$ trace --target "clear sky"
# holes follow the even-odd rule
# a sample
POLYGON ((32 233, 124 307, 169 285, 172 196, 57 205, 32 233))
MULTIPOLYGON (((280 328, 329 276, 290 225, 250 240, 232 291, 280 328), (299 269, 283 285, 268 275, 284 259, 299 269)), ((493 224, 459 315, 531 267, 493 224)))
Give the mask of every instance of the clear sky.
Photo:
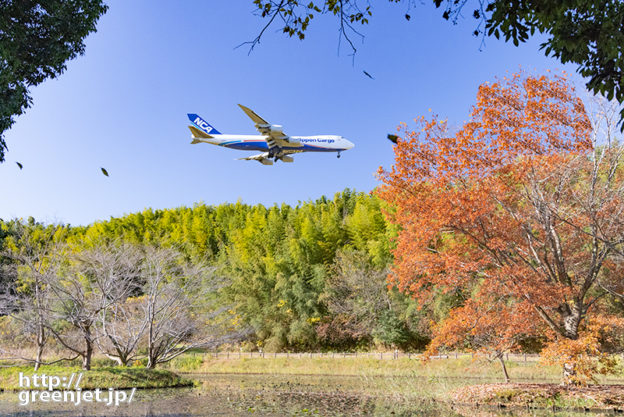
POLYGON ((255 37, 265 22, 252 14, 252 0, 172 1, 110 0, 110 9, 98 22, 97 31, 86 39, 86 54, 69 63, 67 71, 57 79, 47 81, 32 90, 33 104, 6 134, 9 151, 6 162, 0 165, 0 219, 33 216, 39 221, 84 224, 149 208, 169 208, 201 202, 212 204, 240 201, 251 204, 297 203, 350 188, 370 192, 378 183, 374 175, 380 164, 389 168, 394 158, 386 133, 395 131, 397 124, 427 113, 429 108, 455 125, 466 120, 479 84, 522 67, 539 73, 548 69, 575 70, 543 55, 537 39, 518 47, 488 38, 481 51, 481 39, 471 35, 476 22, 469 16, 457 25, 452 25, 428 2, 411 11, 411 21, 404 20, 405 7, 378 0, 371 23, 362 29, 366 39, 355 42, 359 49, 353 62, 344 43, 338 55, 338 31, 332 16, 315 19, 303 43, 270 29, 259 46, 248 56, 248 48, 236 46, 255 37), (337 159, 334 154, 295 154, 295 163, 264 166, 254 161, 234 160, 250 153, 203 144, 191 145, 186 113, 197 113, 223 133, 256 134, 253 124, 235 104, 245 104, 271 123, 283 125, 286 133, 293 135, 340 134, 357 146, 337 159), (107 168, 110 177, 103 176, 99 167, 107 168), (25 166, 20 172, 15 160, 25 166), (365 77, 363 69, 376 79, 365 77))

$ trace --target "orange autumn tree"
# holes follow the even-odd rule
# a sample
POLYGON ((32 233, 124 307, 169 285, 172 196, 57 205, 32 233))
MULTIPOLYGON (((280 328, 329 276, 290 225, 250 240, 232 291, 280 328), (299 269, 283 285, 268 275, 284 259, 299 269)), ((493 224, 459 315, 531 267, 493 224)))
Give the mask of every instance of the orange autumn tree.
MULTIPOLYGON (((459 291, 467 296, 466 303, 450 313, 445 321, 435 326, 431 349, 460 343, 462 338, 480 340, 479 349, 494 352, 512 348, 523 337, 539 333, 550 337, 551 342, 564 347, 588 331, 587 320, 598 308, 599 300, 622 282, 621 264, 624 230, 621 147, 611 143, 598 149, 595 134, 583 104, 565 78, 516 74, 509 78, 481 85, 469 120, 454 135, 448 131, 446 122, 434 117, 416 119, 417 127, 411 132, 404 125, 404 136, 395 147, 396 161, 390 171, 379 170, 383 184, 376 193, 393 208, 388 214, 389 220, 399 226, 395 262, 389 283, 425 302, 439 291, 459 291)), ((565 382, 575 382, 575 363, 565 363, 565 382)))
POLYGON ((541 329, 540 322, 530 319, 535 314, 527 303, 515 303, 507 297, 500 297, 494 292, 480 292, 478 297, 469 298, 462 306, 452 310, 446 320, 433 326, 433 332, 435 336, 428 347, 426 354, 427 358, 438 351, 442 346, 486 355, 493 360, 499 361, 505 382, 509 383, 510 379, 504 359, 505 353, 515 350, 522 341, 531 336, 538 336, 541 329))

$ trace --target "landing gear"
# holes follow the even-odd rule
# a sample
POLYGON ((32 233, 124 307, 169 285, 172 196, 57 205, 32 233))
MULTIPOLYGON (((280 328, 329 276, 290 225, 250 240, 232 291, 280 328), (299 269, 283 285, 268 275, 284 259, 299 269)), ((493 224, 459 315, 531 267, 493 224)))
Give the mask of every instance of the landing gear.
POLYGON ((340 158, 341 154, 340 156, 340 152, 337 152, 337 158, 340 158))

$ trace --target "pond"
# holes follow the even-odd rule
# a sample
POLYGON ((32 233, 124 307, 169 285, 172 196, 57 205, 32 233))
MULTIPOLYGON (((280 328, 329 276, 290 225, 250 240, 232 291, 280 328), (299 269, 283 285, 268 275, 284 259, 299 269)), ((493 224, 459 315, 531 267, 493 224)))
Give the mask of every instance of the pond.
POLYGON ((617 416, 608 412, 594 413, 542 410, 506 409, 460 406, 454 406, 437 400, 439 393, 467 383, 466 379, 397 378, 346 376, 292 375, 235 375, 231 374, 207 375, 195 374, 186 376, 197 380, 196 388, 137 390, 131 404, 122 404, 117 407, 101 404, 36 403, 23 406, 19 404, 17 392, 0 394, 0 416, 20 417, 33 416, 154 416, 162 417, 185 416, 409 416, 464 416, 468 417, 529 416, 617 416))

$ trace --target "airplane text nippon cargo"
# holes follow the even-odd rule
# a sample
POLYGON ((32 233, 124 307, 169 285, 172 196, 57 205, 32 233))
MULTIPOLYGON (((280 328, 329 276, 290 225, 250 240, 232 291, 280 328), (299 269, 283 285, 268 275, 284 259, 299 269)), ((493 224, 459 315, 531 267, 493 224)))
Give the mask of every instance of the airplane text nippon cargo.
POLYGON ((336 141, 333 139, 301 139, 301 142, 323 142, 332 143, 336 141))

